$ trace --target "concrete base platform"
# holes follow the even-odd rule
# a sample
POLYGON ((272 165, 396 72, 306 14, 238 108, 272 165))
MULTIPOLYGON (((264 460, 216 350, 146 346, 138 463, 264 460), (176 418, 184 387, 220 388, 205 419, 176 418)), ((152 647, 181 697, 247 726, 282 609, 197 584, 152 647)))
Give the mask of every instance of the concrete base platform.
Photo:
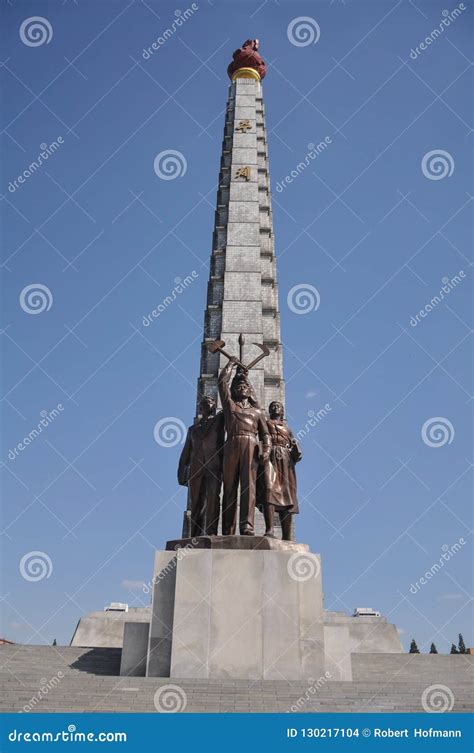
MULTIPOLYGON (((388 623, 384 617, 367 616, 361 617, 353 617, 341 612, 323 611, 325 666, 328 681, 346 681, 350 679, 354 658, 360 655, 368 654, 403 655, 403 648, 395 625, 388 623)), ((146 661, 148 646, 149 623, 141 623, 134 629, 136 623, 125 623, 121 670, 120 675, 146 676, 146 661)))
POLYGON ((324 611, 324 622, 326 634, 335 631, 347 630, 344 639, 345 653, 355 654, 366 653, 374 654, 379 653, 384 654, 403 653, 403 649, 398 632, 395 625, 387 622, 386 618, 382 616, 349 616, 342 612, 324 611))
MULTIPOLYGON (((319 678, 325 674, 324 632, 320 557, 305 550, 262 550, 181 548, 176 551, 156 552, 153 597, 147 667, 147 676, 155 677, 299 680, 310 677, 319 678)), ((350 679, 350 662, 340 674, 340 679, 350 679)), ((235 537, 240 542, 257 541, 259 537, 235 537)), ((234 537, 208 537, 213 540, 230 539, 234 537)), ((277 541, 261 537, 266 544, 277 541)))
POLYGON ((151 616, 151 607, 144 608, 130 608, 128 612, 114 611, 102 611, 92 612, 84 616, 79 620, 70 644, 71 646, 97 648, 121 648, 124 640, 124 627, 126 622, 140 622, 149 623, 151 616))
POLYGON ((123 646, 121 655, 120 676, 132 676, 136 677, 145 676, 146 669, 150 622, 125 622, 123 646))

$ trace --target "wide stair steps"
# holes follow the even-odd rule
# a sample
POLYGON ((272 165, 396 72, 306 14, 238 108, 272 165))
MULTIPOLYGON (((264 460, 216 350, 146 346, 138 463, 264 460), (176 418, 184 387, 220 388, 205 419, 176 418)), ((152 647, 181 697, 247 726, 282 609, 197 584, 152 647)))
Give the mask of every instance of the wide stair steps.
POLYGON ((432 685, 444 685, 449 691, 442 691, 453 712, 472 712, 472 673, 474 656, 468 655, 353 654, 353 682, 329 682, 318 677, 307 682, 278 680, 253 681, 247 680, 209 680, 118 677, 121 649, 93 649, 70 647, 29 646, 0 646, 0 711, 65 712, 157 712, 153 697, 161 686, 172 684, 176 688, 161 698, 187 712, 379 712, 424 712, 421 699, 423 692, 432 685))

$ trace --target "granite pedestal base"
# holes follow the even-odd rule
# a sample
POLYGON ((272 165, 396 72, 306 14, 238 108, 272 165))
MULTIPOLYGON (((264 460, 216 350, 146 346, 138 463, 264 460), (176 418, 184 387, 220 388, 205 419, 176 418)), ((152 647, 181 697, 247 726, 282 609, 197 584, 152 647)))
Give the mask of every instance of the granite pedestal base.
MULTIPOLYGON (((241 549, 242 540, 251 542, 252 537, 235 537, 239 542, 239 548, 199 548, 194 546, 173 549, 178 542, 170 542, 170 550, 156 552, 153 585, 153 597, 147 661, 147 677, 299 680, 324 676, 325 669, 324 630, 321 576, 319 555, 310 554, 305 546, 270 540, 276 549, 241 549)), ((199 537, 217 540, 226 538, 229 547, 231 537, 199 537)))

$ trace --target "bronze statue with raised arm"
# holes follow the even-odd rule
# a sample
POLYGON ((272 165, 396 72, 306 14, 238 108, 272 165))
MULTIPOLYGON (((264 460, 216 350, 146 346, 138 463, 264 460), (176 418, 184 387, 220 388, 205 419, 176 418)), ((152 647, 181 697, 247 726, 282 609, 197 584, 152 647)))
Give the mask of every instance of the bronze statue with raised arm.
POLYGON ((254 522, 256 498, 256 482, 259 459, 259 440, 262 444, 261 463, 268 460, 270 449, 270 441, 266 421, 262 410, 257 406, 253 389, 248 378, 248 370, 239 365, 231 384, 229 384, 234 367, 238 365, 238 359, 231 357, 227 365, 221 370, 218 380, 218 387, 223 409, 227 436, 224 447, 223 470, 224 487, 222 509, 222 535, 235 535, 236 529, 238 487, 240 482, 240 514, 239 529, 241 535, 249 536, 254 535, 254 522))

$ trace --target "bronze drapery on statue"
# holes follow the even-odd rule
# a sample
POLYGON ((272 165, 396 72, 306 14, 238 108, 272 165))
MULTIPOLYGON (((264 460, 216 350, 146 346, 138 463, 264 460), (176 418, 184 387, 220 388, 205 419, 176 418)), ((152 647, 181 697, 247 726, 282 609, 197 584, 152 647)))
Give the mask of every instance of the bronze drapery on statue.
POLYGON ((271 448, 268 461, 262 464, 259 471, 258 486, 258 503, 263 509, 266 527, 265 536, 274 537, 274 528, 273 521, 275 511, 279 514, 282 531, 282 539, 291 540, 291 516, 299 512, 297 493, 297 486, 295 464, 302 459, 302 454, 296 439, 284 420, 284 407, 279 401, 273 401, 269 407, 269 418, 267 424, 271 442, 271 448))

